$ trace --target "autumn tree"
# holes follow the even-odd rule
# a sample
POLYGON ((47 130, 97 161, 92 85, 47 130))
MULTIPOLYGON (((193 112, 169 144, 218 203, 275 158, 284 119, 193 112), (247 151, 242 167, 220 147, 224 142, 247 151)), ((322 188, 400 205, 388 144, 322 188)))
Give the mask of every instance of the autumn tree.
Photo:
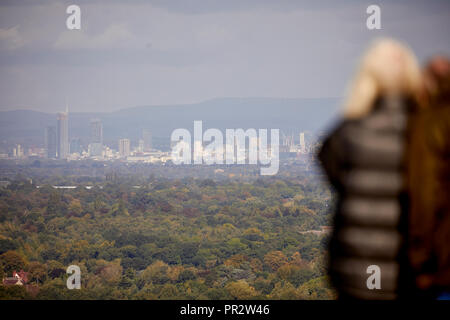
POLYGON ((11 274, 14 270, 19 271, 25 267, 25 261, 21 255, 15 251, 8 251, 0 255, 0 261, 3 271, 9 276, 11 276, 11 274))
POLYGON ((257 293, 254 287, 250 286, 245 280, 241 280, 237 281, 231 282, 226 285, 226 288, 229 293, 234 299, 243 300, 247 300, 253 298, 257 293))
POLYGON ((36 261, 34 261, 29 263, 27 267, 29 274, 29 281, 38 283, 42 283, 46 278, 48 273, 47 266, 36 261))
POLYGON ((288 262, 288 260, 284 253, 280 251, 271 251, 264 256, 264 262, 272 271, 276 271, 282 266, 288 262))

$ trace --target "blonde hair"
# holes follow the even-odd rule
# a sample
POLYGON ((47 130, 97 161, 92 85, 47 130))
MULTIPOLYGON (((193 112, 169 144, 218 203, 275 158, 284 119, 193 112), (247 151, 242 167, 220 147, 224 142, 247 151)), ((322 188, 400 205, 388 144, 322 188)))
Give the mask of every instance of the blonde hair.
POLYGON ((344 109, 344 118, 359 118, 369 113, 373 106, 375 99, 381 95, 408 95, 417 100, 422 87, 421 72, 415 56, 411 50, 401 43, 391 39, 381 39, 373 43, 361 60, 360 65, 349 91, 348 97, 344 109))

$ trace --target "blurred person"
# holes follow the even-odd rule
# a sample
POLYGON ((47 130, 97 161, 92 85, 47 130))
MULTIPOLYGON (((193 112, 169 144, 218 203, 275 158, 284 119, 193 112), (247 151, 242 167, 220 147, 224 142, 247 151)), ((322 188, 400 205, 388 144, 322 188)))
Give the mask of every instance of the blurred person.
POLYGON ((421 82, 421 73, 414 54, 404 45, 392 39, 382 39, 373 44, 362 59, 360 66, 352 85, 344 109, 343 120, 326 139, 319 153, 319 158, 326 173, 337 194, 336 212, 334 218, 334 228, 330 243, 330 276, 340 299, 397 299, 407 295, 410 290, 412 282, 407 261, 407 221, 408 201, 405 175, 408 122, 411 113, 419 108, 421 82), (371 275, 367 268, 374 265, 380 268, 381 288, 369 288, 367 281, 371 275))
POLYGON ((424 71, 425 107, 411 117, 410 124, 411 133, 409 139, 408 158, 408 189, 410 196, 409 225, 409 245, 408 251, 412 272, 416 286, 416 297, 450 299, 450 61, 443 57, 434 57, 428 64, 424 71))

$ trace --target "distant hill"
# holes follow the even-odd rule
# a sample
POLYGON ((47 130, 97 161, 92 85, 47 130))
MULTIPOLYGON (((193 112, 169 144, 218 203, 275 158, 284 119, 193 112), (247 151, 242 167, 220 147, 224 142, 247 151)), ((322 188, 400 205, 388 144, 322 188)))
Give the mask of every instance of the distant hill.
MULTIPOLYGON (((140 138, 143 128, 148 128, 152 133, 154 137, 169 137, 172 131, 177 128, 186 128, 193 131, 193 120, 202 120, 204 129, 211 128, 218 128, 222 130, 226 128, 269 128, 278 128, 287 133, 297 133, 301 130, 310 131, 323 130, 336 114, 341 100, 337 98, 314 99, 245 98, 221 98, 194 104, 182 105, 148 106, 142 106, 130 108, 108 113, 70 113, 69 118, 70 138, 78 137, 83 139, 88 139, 90 130, 89 123, 92 118, 100 118, 103 123, 105 141, 113 141, 122 137, 126 137, 134 140, 140 138)), ((52 114, 27 110, 0 111, 0 140, 5 141, 27 141, 37 144, 42 144, 45 126, 56 125, 56 115, 52 114)))

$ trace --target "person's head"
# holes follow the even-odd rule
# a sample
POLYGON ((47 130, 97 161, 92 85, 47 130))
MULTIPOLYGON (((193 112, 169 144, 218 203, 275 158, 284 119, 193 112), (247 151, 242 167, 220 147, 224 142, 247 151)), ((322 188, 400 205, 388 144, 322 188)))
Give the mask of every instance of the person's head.
POLYGON ((369 49, 363 57, 347 98, 344 110, 344 116, 347 118, 358 118, 367 114, 371 111, 377 97, 382 96, 397 95, 410 97, 416 100, 420 94, 421 88, 421 72, 415 56, 411 50, 401 43, 391 39, 381 39, 372 44, 369 49))
POLYGON ((427 101, 432 107, 435 103, 439 103, 444 101, 449 102, 450 100, 450 63, 449 59, 443 56, 436 56, 429 61, 424 69, 423 75, 424 81, 424 85, 427 101))

